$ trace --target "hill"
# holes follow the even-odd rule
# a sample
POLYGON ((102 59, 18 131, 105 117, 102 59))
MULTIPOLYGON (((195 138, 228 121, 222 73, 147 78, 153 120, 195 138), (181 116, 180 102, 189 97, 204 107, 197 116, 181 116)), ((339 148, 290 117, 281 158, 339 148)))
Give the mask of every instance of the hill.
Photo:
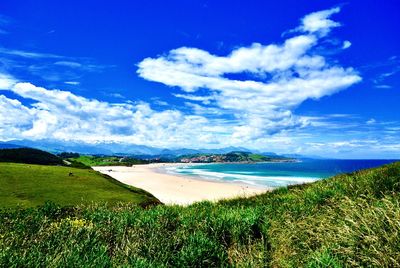
MULTIPOLYGON (((14 146, 35 148, 58 154, 64 152, 73 152, 86 155, 115 155, 132 157, 146 159, 151 159, 158 158, 172 160, 177 157, 185 155, 206 154, 226 154, 232 152, 245 152, 252 151, 247 148, 229 146, 231 147, 209 149, 201 148, 194 149, 192 148, 175 148, 173 149, 159 148, 136 144, 113 143, 99 143, 93 144, 81 142, 52 140, 50 139, 43 139, 39 140, 14 140, 6 142, 0 142, 0 147, 11 148, 9 147, 16 148, 14 146)), ((263 153, 259 152, 252 152, 267 156, 279 156, 272 152, 267 152, 263 153)))
POLYGON ((97 156, 85 155, 81 155, 81 156, 74 158, 70 158, 70 160, 81 163, 87 166, 130 166, 136 164, 146 164, 150 161, 138 159, 130 157, 107 156, 97 156))
POLYGON ((115 180, 93 170, 72 168, 70 167, 18 164, 12 163, 0 163, 0 181, 2 186, 0 190, 1 207, 31 207, 39 205, 43 205, 46 201, 51 201, 64 206, 70 206, 84 203, 89 204, 93 202, 107 202, 110 204, 114 204, 118 202, 131 202, 140 204, 157 203, 157 200, 148 193, 142 190, 122 184, 115 180))
POLYGON ((314 183, 283 188, 252 198, 242 198, 215 203, 203 202, 186 207, 172 206, 158 206, 146 209, 133 205, 118 205, 107 207, 98 204, 77 206, 67 209, 51 204, 29 210, 7 210, 0 213, 0 266, 65 266, 100 267, 120 266, 147 267, 340 267, 350 266, 365 267, 399 267, 400 261, 398 236, 400 232, 400 162, 378 168, 340 175, 314 183))
POLYGON ((208 163, 223 162, 221 163, 230 162, 256 162, 277 161, 290 161, 294 159, 279 156, 277 155, 271 156, 273 155, 265 156, 260 154, 256 154, 249 152, 237 151, 233 151, 228 153, 222 154, 196 154, 184 155, 176 158, 175 161, 179 162, 192 163, 208 163))
POLYGON ((50 153, 36 149, 30 148, 16 148, 12 149, 0 149, 0 162, 4 162, 23 163, 32 164, 53 165, 64 165, 62 159, 50 153))
POLYGON ((23 146, 9 143, 0 142, 0 149, 9 149, 20 148, 24 148, 27 146, 23 146))

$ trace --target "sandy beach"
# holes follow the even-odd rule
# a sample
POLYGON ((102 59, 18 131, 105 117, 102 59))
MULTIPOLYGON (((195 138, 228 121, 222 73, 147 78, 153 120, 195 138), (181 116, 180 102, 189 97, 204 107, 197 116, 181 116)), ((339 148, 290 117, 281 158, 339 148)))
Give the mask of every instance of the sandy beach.
POLYGON ((135 165, 131 167, 119 166, 113 166, 93 167, 93 169, 108 175, 126 184, 146 190, 152 194, 165 204, 172 204, 187 205, 196 202, 206 200, 215 201, 223 199, 244 196, 246 197, 266 192, 269 189, 262 189, 244 185, 229 183, 217 182, 191 178, 167 173, 163 168, 172 165, 180 165, 178 164, 160 164, 139 165, 135 165))

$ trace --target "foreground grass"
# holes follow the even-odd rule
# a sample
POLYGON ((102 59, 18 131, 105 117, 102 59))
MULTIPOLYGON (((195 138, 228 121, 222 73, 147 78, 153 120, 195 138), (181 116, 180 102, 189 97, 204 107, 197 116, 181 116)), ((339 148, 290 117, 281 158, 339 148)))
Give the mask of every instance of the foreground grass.
POLYGON ((146 209, 133 205, 121 204, 111 207, 99 204, 76 206, 72 208, 63 208, 50 203, 36 209, 20 210, 4 210, 0 216, 0 266, 9 267, 57 266, 92 267, 126 266, 141 267, 224 267, 229 266, 252 267, 330 267, 359 266, 400 267, 400 162, 378 168, 342 175, 311 184, 279 189, 273 192, 247 199, 238 199, 216 203, 204 202, 187 207, 171 206, 158 206, 146 209))
POLYGON ((81 169, 59 166, 50 166, 26 164, 6 163, 0 163, 0 195, 1 207, 5 208, 22 207, 29 207, 42 205, 49 200, 63 206, 69 205, 88 204, 94 202, 106 202, 111 205, 120 202, 132 202, 142 204, 157 202, 156 199, 146 192, 136 188, 124 185, 113 179, 105 176, 91 169, 81 169))

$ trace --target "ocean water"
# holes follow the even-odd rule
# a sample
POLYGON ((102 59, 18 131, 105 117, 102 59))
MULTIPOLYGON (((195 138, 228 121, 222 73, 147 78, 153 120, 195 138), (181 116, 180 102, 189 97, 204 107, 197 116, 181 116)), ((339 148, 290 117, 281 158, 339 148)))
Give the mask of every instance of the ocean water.
POLYGON ((355 171, 361 169, 375 167, 396 161, 397 160, 327 160, 304 160, 297 162, 267 163, 257 163, 249 164, 239 163, 217 164, 205 164, 187 165, 176 167, 167 167, 167 172, 188 176, 192 176, 198 179, 214 180, 245 184, 260 187, 279 187, 288 185, 305 183, 327 178, 340 173, 346 173, 355 171))

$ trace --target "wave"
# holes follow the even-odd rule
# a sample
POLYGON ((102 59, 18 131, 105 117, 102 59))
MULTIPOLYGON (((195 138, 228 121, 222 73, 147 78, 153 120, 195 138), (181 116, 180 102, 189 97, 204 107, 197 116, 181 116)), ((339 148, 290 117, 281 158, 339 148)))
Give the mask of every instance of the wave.
POLYGON ((313 182, 320 179, 316 177, 310 177, 288 176, 272 176, 250 175, 253 174, 260 174, 256 172, 216 172, 207 170, 184 167, 168 167, 167 170, 169 172, 182 175, 187 175, 209 180, 225 181, 229 182, 233 182, 252 185, 257 186, 263 186, 276 187, 289 185, 294 184, 299 184, 313 182))

